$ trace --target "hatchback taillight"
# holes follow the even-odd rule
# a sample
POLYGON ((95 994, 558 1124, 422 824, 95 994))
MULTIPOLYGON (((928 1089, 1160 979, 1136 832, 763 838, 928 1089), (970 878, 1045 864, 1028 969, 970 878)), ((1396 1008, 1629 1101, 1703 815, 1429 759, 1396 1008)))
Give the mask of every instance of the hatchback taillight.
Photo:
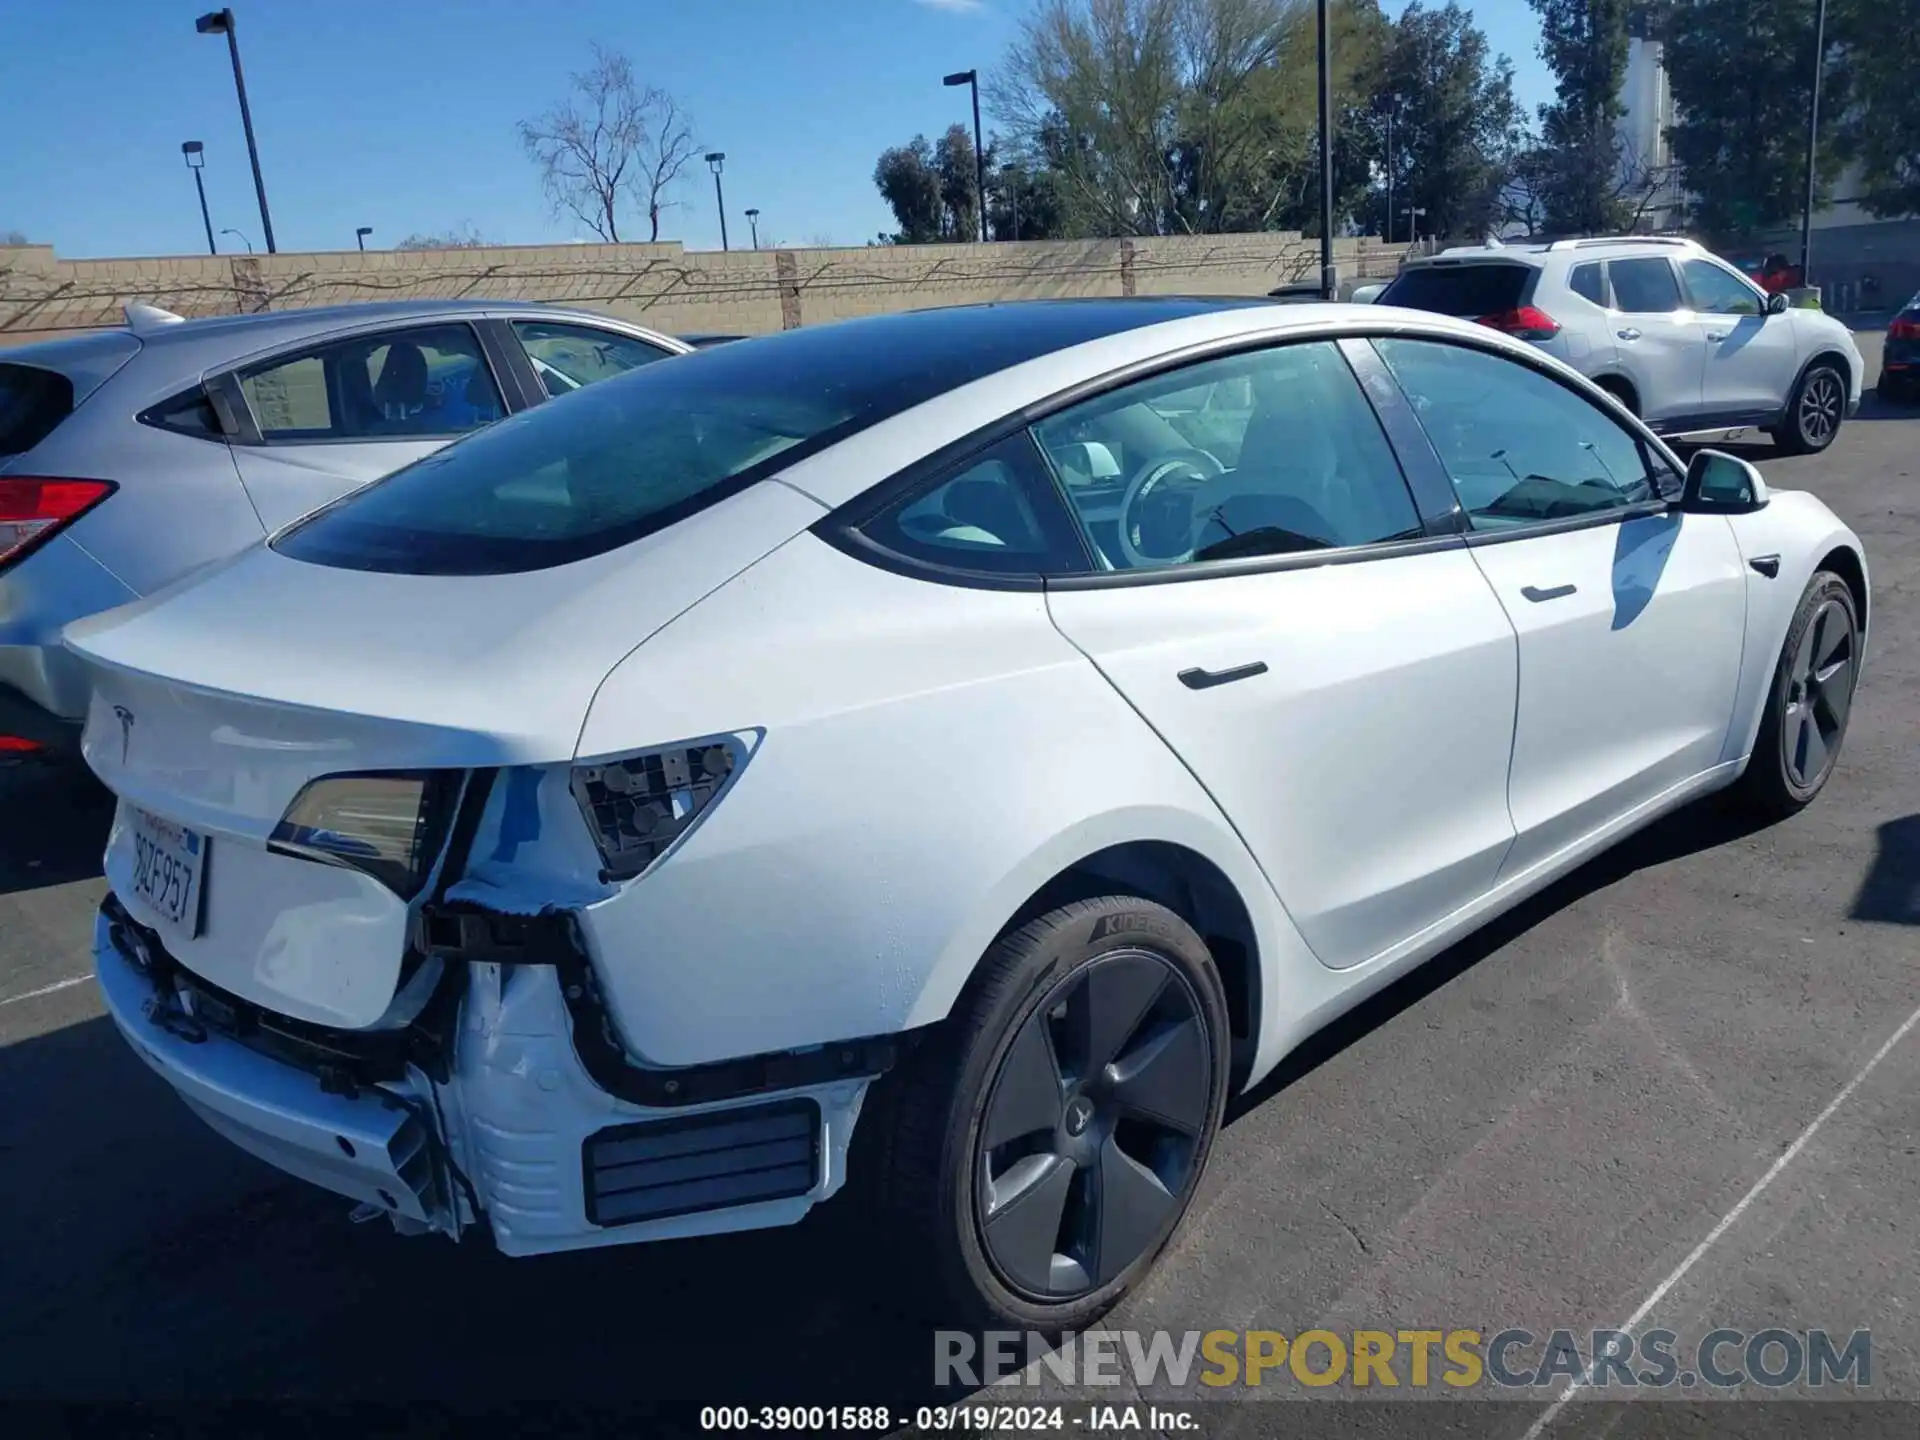
POLYGON ((0 476, 0 569, 4 569, 47 540, 112 494, 116 487, 111 482, 81 479, 0 476))
POLYGON ((1888 338, 1896 340, 1920 340, 1920 314, 1910 313, 1899 316, 1893 320, 1888 331, 1888 338))
POLYGON ((1551 339, 1560 332, 1561 325, 1549 315, 1534 306, 1524 306, 1480 317, 1478 323, 1523 340, 1536 341, 1551 339))

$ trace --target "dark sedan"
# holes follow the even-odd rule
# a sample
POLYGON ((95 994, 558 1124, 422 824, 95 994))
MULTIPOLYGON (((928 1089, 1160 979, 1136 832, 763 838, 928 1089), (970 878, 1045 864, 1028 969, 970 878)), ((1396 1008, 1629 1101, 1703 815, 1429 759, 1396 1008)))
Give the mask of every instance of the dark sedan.
POLYGON ((1883 399, 1910 402, 1920 398, 1920 294, 1916 294, 1891 322, 1886 336, 1878 392, 1883 399))

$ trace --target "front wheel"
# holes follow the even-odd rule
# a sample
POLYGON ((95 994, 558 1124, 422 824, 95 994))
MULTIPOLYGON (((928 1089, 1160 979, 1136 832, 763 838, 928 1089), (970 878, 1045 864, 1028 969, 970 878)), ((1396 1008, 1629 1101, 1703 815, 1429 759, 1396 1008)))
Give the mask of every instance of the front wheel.
POLYGON ((1223 987, 1205 944, 1177 914, 1139 898, 1117 896, 1068 904, 1000 938, 936 1040, 911 1056, 868 1122, 881 1128, 867 1154, 887 1228, 911 1246, 910 1265, 938 1280, 944 1321, 1055 1332, 1081 1328, 1113 1306, 1151 1267, 1184 1216, 1222 1120, 1228 1085, 1229 1036, 1223 987))
POLYGON ((1841 576, 1822 570, 1813 576, 1787 630, 1753 752, 1736 790, 1736 798, 1763 819, 1783 819, 1810 804, 1830 778, 1845 738, 1858 674, 1859 626, 1852 593, 1841 576))
POLYGON ((1830 446, 1844 420, 1847 402, 1847 381, 1839 370, 1831 364, 1821 362, 1813 365, 1802 375, 1789 399, 1783 423, 1770 432, 1777 445, 1784 453, 1799 455, 1818 453, 1830 446))

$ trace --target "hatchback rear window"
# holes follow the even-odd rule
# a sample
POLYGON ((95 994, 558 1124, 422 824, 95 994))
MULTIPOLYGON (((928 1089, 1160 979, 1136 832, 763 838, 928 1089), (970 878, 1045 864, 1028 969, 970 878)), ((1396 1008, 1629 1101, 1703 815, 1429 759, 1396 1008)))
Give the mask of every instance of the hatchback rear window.
POLYGON ((71 413, 75 402, 72 382, 62 373, 37 367, 15 364, 0 364, 0 457, 17 456, 33 449, 71 413))
POLYGON ((659 530, 835 442, 967 382, 1070 344, 1230 302, 1063 302, 1051 307, 978 306, 876 317, 731 343, 599 381, 475 433, 301 521, 273 542, 281 553, 310 563, 399 573, 459 575, 523 571, 579 561, 659 530))
POLYGON ((1378 303, 1455 316, 1476 318, 1518 308, 1534 272, 1523 265, 1493 263, 1483 264, 1424 266, 1406 270, 1378 297, 1378 303))

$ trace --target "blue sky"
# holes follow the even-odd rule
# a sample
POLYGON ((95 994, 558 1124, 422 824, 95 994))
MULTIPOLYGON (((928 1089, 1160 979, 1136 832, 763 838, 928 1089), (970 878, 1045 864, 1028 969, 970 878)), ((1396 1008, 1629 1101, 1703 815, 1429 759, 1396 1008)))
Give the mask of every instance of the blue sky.
MULTIPOLYGON (((943 72, 997 66, 1030 0, 510 0, 242 0, 234 6, 277 242, 283 250, 353 248, 355 226, 372 225, 377 246, 418 231, 470 226, 497 243, 563 242, 585 232, 549 213, 513 126, 560 98, 594 41, 629 54, 641 78, 670 91, 693 115, 702 149, 724 150, 730 239, 746 244, 745 207, 761 209, 761 242, 862 244, 890 221, 870 179, 880 149, 968 117, 965 89, 942 89, 943 72)), ((236 227, 264 249, 224 41, 194 33, 195 0, 111 0, 69 5, 0 0, 5 15, 0 74, 0 231, 17 228, 68 257, 199 253, 206 242, 179 143, 201 139, 215 228, 236 227)), ((1538 28, 1524 0, 1479 0, 1475 19, 1517 66, 1520 97, 1530 110, 1550 89, 1534 51, 1538 28)), ((681 185, 662 232, 697 249, 720 245, 711 178, 703 165, 681 185)))

